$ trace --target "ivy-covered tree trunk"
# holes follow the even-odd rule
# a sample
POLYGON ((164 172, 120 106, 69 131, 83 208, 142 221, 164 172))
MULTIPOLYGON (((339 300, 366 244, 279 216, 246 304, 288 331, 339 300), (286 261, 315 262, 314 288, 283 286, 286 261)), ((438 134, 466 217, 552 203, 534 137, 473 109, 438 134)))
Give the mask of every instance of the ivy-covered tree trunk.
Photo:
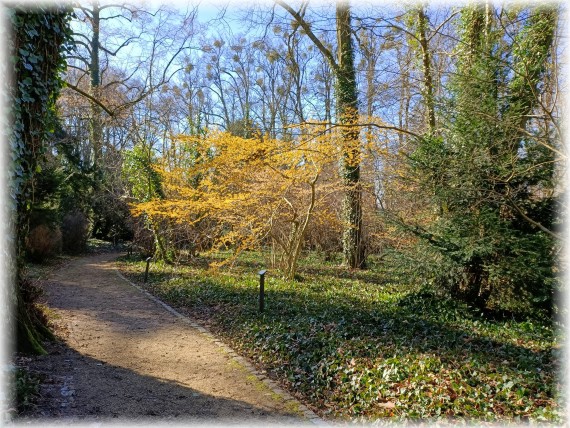
MULTIPOLYGON (((99 55, 100 47, 100 24, 101 22, 99 1, 94 1, 93 6, 91 19, 92 23, 92 33, 90 42, 91 52, 91 56, 89 66, 89 71, 91 79, 91 95, 98 100, 100 99, 100 89, 101 84, 99 55)), ((91 106, 90 133, 90 137, 93 154, 93 162, 96 167, 101 167, 103 160, 103 136, 102 113, 102 109, 97 103, 92 101, 91 106)))
POLYGON ((346 188, 342 208, 342 214, 344 225, 343 240, 342 238, 344 263, 351 268, 365 268, 365 258, 362 231, 362 195, 360 177, 360 165, 361 157, 359 136, 358 119, 358 102, 355 66, 351 34, 352 34, 350 14, 350 8, 347 2, 339 2, 336 6, 338 71, 336 77, 336 92, 337 114, 339 123, 347 126, 342 128, 341 133, 342 148, 341 173, 344 184, 346 188))
POLYGON ((34 182, 40 160, 44 152, 46 142, 55 126, 55 102, 62 85, 59 75, 65 65, 63 53, 66 44, 70 39, 69 14, 67 9, 54 7, 26 9, 19 7, 9 9, 13 37, 10 42, 9 53, 13 60, 13 78, 10 92, 13 124, 10 142, 12 157, 14 161, 10 186, 15 219, 13 226, 16 247, 15 252, 17 270, 13 301, 16 307, 14 314, 15 318, 16 346, 19 351, 38 353, 45 352, 39 340, 50 335, 49 330, 41 323, 41 318, 34 310, 33 300, 34 296, 33 289, 25 280, 24 269, 25 244, 27 239, 30 210, 34 197, 34 182))
POLYGON ((417 20, 419 42, 421 49, 422 65, 424 77, 423 89, 427 113, 426 111, 429 133, 432 134, 435 132, 436 123, 435 112, 434 87, 431 66, 431 54, 428 41, 427 34, 429 22, 423 6, 418 6, 417 13, 417 20))
POLYGON ((435 204, 445 207, 429 227, 429 243, 438 256, 433 266, 436 283, 443 284, 458 296, 480 307, 485 307, 492 301, 494 306, 516 311, 539 307, 552 309, 552 290, 556 282, 553 256, 557 245, 553 225, 556 220, 553 170, 555 162, 553 147, 560 145, 555 135, 544 135, 536 118, 540 116, 541 83, 546 73, 550 72, 548 60, 555 35, 557 11, 552 6, 512 9, 499 14, 487 5, 468 6, 462 10, 458 29, 460 40, 457 51, 457 72, 450 82, 453 105, 441 134, 424 136, 412 158, 420 181, 435 204), (507 18, 518 21, 507 41, 505 37, 507 18))
POLYGON ((342 239, 343 249, 343 263, 350 268, 366 268, 363 235, 362 210, 362 193, 360 177, 360 166, 361 156, 358 126, 358 100, 353 48, 350 9, 349 2, 338 0, 336 8, 337 44, 337 53, 336 57, 313 32, 309 24, 302 15, 282 0, 275 1, 293 16, 296 22, 328 61, 334 73, 336 79, 335 92, 337 112, 337 121, 342 125, 341 130, 342 157, 340 161, 340 168, 343 181, 346 188, 342 208, 342 218, 344 225, 344 230, 342 239))

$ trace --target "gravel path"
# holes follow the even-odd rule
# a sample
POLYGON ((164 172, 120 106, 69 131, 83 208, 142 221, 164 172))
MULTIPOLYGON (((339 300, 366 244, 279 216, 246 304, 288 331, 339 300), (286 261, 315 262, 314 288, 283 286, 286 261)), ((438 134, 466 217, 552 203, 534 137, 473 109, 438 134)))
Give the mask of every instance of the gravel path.
POLYGON ((36 422, 90 422, 92 418, 102 422, 147 423, 166 422, 220 424, 303 425, 319 421, 299 403, 255 374, 247 363, 195 324, 157 302, 119 276, 113 266, 114 254, 104 254, 74 260, 53 274, 44 284, 48 306, 55 312, 58 335, 63 339, 58 343, 48 344, 49 355, 31 359, 27 363, 32 371, 42 374, 41 397, 38 408, 18 421, 23 423, 36 422))

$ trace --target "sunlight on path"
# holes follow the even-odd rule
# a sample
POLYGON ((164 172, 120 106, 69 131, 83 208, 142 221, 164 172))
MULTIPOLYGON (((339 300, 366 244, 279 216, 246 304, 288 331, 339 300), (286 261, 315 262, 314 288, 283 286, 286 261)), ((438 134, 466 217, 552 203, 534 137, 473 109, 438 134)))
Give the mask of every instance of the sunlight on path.
POLYGON ((263 421, 269 423, 299 424, 308 422, 306 408, 286 394, 279 395, 237 361, 229 347, 220 346, 181 317, 168 311, 117 275, 112 262, 117 255, 106 254, 74 260, 53 275, 47 285, 48 305, 56 311, 65 330, 65 349, 42 360, 44 368, 53 371, 54 376, 64 376, 66 371, 71 372, 73 376, 67 387, 73 389, 73 398, 64 415, 74 417, 141 417, 192 418, 201 420, 263 421))

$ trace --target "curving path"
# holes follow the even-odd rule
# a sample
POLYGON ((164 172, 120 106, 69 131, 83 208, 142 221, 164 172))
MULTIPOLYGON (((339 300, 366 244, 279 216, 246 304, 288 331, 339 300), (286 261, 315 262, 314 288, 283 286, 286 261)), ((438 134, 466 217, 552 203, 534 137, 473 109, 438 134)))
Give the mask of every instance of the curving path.
POLYGON ((48 306, 55 312, 58 334, 62 339, 61 343, 49 344, 50 355, 33 359, 29 364, 32 370, 43 374, 42 397, 37 410, 29 418, 63 418, 70 422, 92 418, 98 419, 117 418, 127 421, 151 418, 158 421, 228 424, 244 423, 296 425, 320 421, 309 411, 269 381, 253 371, 252 367, 200 327, 133 286, 116 272, 112 262, 117 254, 104 254, 74 260, 54 273, 44 284, 48 306))

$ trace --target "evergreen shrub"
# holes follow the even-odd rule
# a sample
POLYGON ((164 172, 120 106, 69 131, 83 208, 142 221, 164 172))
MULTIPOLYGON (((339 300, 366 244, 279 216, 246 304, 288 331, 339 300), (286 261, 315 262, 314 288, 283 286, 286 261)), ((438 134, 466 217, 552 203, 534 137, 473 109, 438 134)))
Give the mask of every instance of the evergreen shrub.
POLYGON ((65 215, 62 221, 62 235, 63 251, 71 254, 80 253, 85 251, 90 232, 90 226, 89 221, 86 215, 79 211, 73 212, 65 215))

